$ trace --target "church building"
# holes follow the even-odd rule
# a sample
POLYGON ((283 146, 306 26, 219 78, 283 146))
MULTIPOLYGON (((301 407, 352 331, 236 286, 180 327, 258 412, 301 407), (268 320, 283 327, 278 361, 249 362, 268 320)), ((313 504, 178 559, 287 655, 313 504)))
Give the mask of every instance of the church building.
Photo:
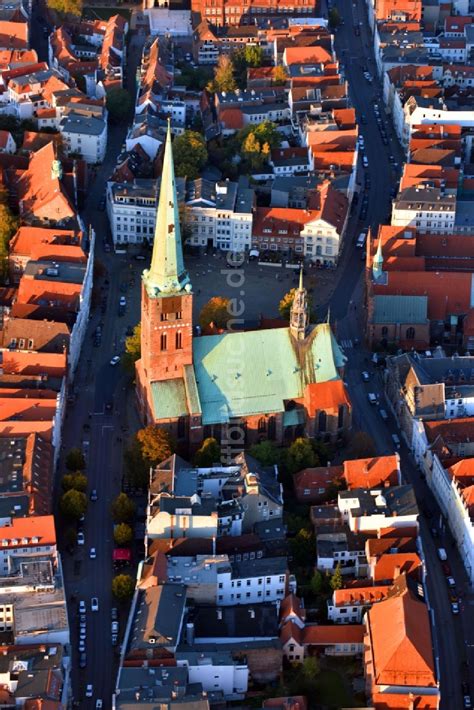
POLYGON ((339 346, 328 322, 310 327, 307 296, 301 276, 292 307, 289 327, 225 333, 207 336, 193 336, 193 291, 183 258, 171 139, 168 129, 165 151, 151 265, 142 275, 141 332, 141 358, 136 365, 137 398, 143 421, 168 428, 175 439, 194 448, 210 435, 222 442, 238 438, 240 431, 240 446, 267 438, 281 444, 301 435, 335 440, 350 429, 352 409, 342 378, 346 358, 339 346))

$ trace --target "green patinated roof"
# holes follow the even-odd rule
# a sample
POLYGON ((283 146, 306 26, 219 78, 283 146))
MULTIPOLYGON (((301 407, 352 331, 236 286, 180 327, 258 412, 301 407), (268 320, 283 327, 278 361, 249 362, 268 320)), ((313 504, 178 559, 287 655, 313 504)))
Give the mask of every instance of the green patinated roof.
POLYGON ((345 365, 346 359, 336 341, 329 324, 324 323, 315 327, 309 337, 303 342, 297 343, 291 336, 288 328, 252 331, 200 337, 193 340, 194 369, 204 425, 227 422, 230 418, 261 413, 280 412, 284 410, 284 400, 302 397, 307 384, 339 379, 337 368, 345 365))
POLYGON ((418 324, 425 323, 427 319, 427 312, 428 298, 425 296, 378 295, 374 297, 374 311, 373 322, 377 324, 390 324, 394 323, 409 324, 418 324))
POLYGON ((188 410, 184 380, 180 379, 175 379, 159 382, 155 382, 151 383, 151 389, 154 413, 157 419, 175 419, 188 414, 188 410))
POLYGON ((201 406, 195 376, 193 365, 186 365, 184 368, 184 380, 189 410, 190 414, 201 414, 201 406))
POLYGON ((191 291, 188 273, 185 269, 182 250, 178 200, 176 188, 171 136, 170 123, 168 125, 160 187, 160 194, 155 226, 154 244, 150 269, 143 272, 143 281, 150 297, 166 294, 178 293, 184 289, 191 291))
POLYGON ((294 409, 289 411, 285 411, 283 417, 283 427, 294 426, 304 423, 305 418, 304 411, 300 409, 294 409))

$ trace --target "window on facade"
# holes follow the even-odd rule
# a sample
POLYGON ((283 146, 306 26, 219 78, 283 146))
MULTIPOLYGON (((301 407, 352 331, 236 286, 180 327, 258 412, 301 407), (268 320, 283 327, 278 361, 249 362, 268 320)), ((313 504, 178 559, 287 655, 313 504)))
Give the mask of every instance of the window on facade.
POLYGON ((179 417, 177 427, 177 435, 179 439, 181 439, 185 437, 186 433, 186 418, 184 417, 179 417))
POLYGON ((168 314, 166 313, 161 313, 160 316, 160 320, 163 321, 167 321, 168 319, 168 314))
POLYGON ((388 333, 388 328, 387 326, 383 326, 381 330, 381 336, 383 337, 387 337, 388 333))
POLYGON ((406 339, 410 340, 414 340, 415 336, 415 330, 413 327, 409 327, 406 331, 406 339))
POLYGON ((321 432, 325 432, 327 429, 327 416, 326 412, 322 410, 322 411, 319 412, 318 419, 318 431, 321 432))
POLYGON ((262 418, 259 419, 258 424, 258 432, 260 433, 264 433, 266 430, 266 419, 262 417, 262 418))
POLYGON ((345 406, 344 405, 340 405, 338 409, 338 429, 341 429, 344 425, 345 406))
POLYGON ((275 440, 276 436, 276 421, 274 416, 270 416, 268 419, 267 426, 267 436, 269 440, 275 440))
POLYGON ((161 334, 160 339, 160 347, 161 351, 165 351, 167 348, 167 335, 165 334, 161 334))
POLYGON ((182 334, 181 332, 177 332, 175 336, 175 346, 177 350, 180 349, 182 349, 182 334))

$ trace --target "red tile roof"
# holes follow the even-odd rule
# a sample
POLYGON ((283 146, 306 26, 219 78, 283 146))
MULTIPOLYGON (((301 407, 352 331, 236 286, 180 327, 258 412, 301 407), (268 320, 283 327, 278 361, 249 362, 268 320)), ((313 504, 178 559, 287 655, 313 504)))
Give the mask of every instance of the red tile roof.
POLYGON ((389 584, 352 588, 345 588, 333 591, 333 604, 337 607, 351 605, 373 604, 381 601, 386 598, 388 592, 391 588, 389 584))
POLYGON ((283 57, 283 62, 288 66, 295 64, 323 64, 332 63, 333 59, 330 53, 320 46, 305 46, 301 47, 288 47, 284 50, 283 57))
POLYGON ((218 119, 222 125, 223 129, 234 130, 239 130, 244 127, 243 114, 240 108, 223 108, 219 107, 218 112, 218 119))
POLYGON ((3 547, 11 546, 11 540, 19 540, 21 547, 36 546, 56 545, 56 536, 54 518, 52 515, 42 516, 35 515, 23 518, 13 517, 10 524, 0 526, 0 545, 3 547), (23 542, 24 537, 28 539, 28 542, 23 542), (31 538, 38 538, 34 543, 31 538), (7 545, 3 545, 3 541, 7 541, 7 545))
POLYGON ((326 467, 308 468, 301 471, 293 476, 293 483, 297 499, 302 502, 306 501, 309 503, 315 502, 321 498, 320 489, 326 490, 333 481, 341 478, 343 473, 343 466, 328 466, 326 467))
POLYGON ((421 572, 422 563, 417 553, 394 553, 392 554, 382 554, 375 562, 372 569, 372 578, 375 583, 390 582, 394 581, 400 574, 405 572, 410 575, 414 575, 418 577, 418 573, 421 572))
POLYGON ((307 385, 304 396, 305 405, 309 412, 309 416, 314 416, 314 413, 321 410, 328 412, 337 412, 340 406, 345 406, 350 409, 352 408, 351 402, 343 380, 333 380, 333 381, 314 383, 307 385))
POLYGON ((344 461, 343 468, 344 469, 343 476, 349 489, 364 488, 374 488, 380 486, 395 486, 400 484, 399 478, 400 474, 400 469, 399 458, 397 454, 384 456, 344 461))
POLYGON ((364 636, 364 625, 343 625, 326 626, 322 625, 309 625, 305 626, 302 636, 302 641, 304 645, 321 645, 326 646, 340 644, 362 644, 364 636))
POLYGON ((372 652, 374 681, 377 685, 402 686, 412 687, 435 687, 436 684, 430 625, 427 607, 423 602, 419 601, 407 590, 402 595, 393 597, 373 606, 368 613, 368 639, 372 652))

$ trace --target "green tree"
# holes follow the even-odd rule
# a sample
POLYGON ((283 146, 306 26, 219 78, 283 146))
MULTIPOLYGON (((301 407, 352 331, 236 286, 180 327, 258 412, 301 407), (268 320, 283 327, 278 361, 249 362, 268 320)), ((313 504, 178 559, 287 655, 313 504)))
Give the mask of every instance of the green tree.
POLYGON ((319 570, 315 570, 311 578, 310 583, 310 588, 312 593, 316 596, 322 593, 323 585, 323 576, 319 570))
POLYGON ((106 97, 106 107, 109 114, 109 118, 111 122, 116 124, 124 122, 127 118, 132 108, 132 99, 129 93, 126 89, 119 87, 108 90, 106 97))
POLYGON ((319 462, 313 450, 312 445, 310 440, 302 437, 299 437, 291 444, 286 453, 286 466, 290 474, 292 474, 307 468, 317 466, 319 462))
POLYGON ((340 25, 341 19, 339 11, 336 7, 334 7, 329 10, 328 17, 329 25, 331 29, 335 29, 340 25))
POLYGON ((86 465, 85 458, 83 453, 80 449, 76 447, 71 449, 66 456, 65 460, 65 464, 68 471, 75 472, 84 470, 86 465))
POLYGON ((87 476, 84 473, 80 472, 65 474, 62 479, 61 484, 64 491, 75 490, 86 493, 88 482, 87 476))
POLYGON ((8 273, 8 260, 10 240, 17 230, 19 224, 19 220, 12 212, 8 204, 8 193, 4 188, 0 188, 0 277, 4 284, 8 273))
POLYGON ((225 329, 230 318, 229 306, 230 302, 229 299, 217 296, 210 299, 203 307, 199 315, 199 324, 203 330, 207 329, 212 323, 217 329, 225 329))
POLYGON ((72 489, 63 494, 60 500, 60 509, 64 516, 71 519, 78 519, 87 511, 87 497, 83 492, 72 489))
POLYGON ((126 494, 122 492, 115 499, 112 503, 111 508, 112 516, 115 523, 128 523, 133 520, 136 508, 135 504, 126 494))
POLYGON ((331 576, 329 584, 332 590, 335 591, 342 588, 343 581, 340 562, 338 562, 334 571, 331 576))
POLYGON ((133 595, 135 588, 135 581, 131 575, 125 574, 120 574, 113 579, 112 584, 112 592, 115 598, 120 601, 126 601, 130 599, 133 595))
POLYGON ((114 540, 117 546, 122 547, 128 546, 132 542, 133 536, 133 531, 131 526, 125 523, 119 523, 114 528, 114 540))
POLYGON ((122 363, 125 369, 131 374, 133 374, 135 370, 135 363, 141 358, 141 323, 138 323, 133 330, 133 334, 127 337, 125 341, 125 351, 122 357, 122 363))
POLYGON ((150 425, 136 432, 136 438, 140 446, 142 456, 148 467, 155 466, 172 455, 174 449, 173 442, 170 435, 166 430, 154 425, 150 425))
POLYGON ((83 5, 82 0, 47 0, 46 3, 47 7, 62 16, 73 16, 79 18, 82 14, 83 9, 83 5))
POLYGON ((203 135, 195 131, 187 130, 181 135, 176 137, 173 143, 173 153, 176 175, 180 177, 185 177, 192 180, 197 178, 208 159, 208 154, 205 140, 203 135))
POLYGON ((239 144, 243 144, 249 134, 253 133, 262 147, 264 143, 268 143, 271 149, 279 147, 281 140, 281 135, 276 124, 268 120, 266 120, 256 125, 249 125, 240 130, 237 135, 237 140, 239 144))
POLYGON ((264 160, 261 152, 262 148, 261 144, 254 132, 250 132, 245 139, 242 144, 241 150, 244 157, 248 162, 252 170, 258 170, 263 164, 264 160))
POLYGON ((131 446, 125 450, 124 457, 127 479, 130 485, 138 489, 146 489, 149 483, 150 467, 145 461, 142 454, 140 443, 139 443, 135 437, 132 441, 131 446))
POLYGON ((219 57, 218 63, 214 71, 214 78, 208 85, 208 90, 214 93, 223 91, 230 92, 234 91, 237 87, 237 83, 234 76, 234 67, 231 59, 228 55, 221 54, 219 57))
POLYGON ((349 459, 370 458, 376 455, 377 451, 375 443, 370 435, 363 431, 358 431, 353 436, 350 442, 347 457, 349 459))
MULTIPOLYGON (((280 301, 278 308, 280 316, 285 319, 289 321, 290 317, 290 313, 296 291, 296 287, 287 292, 285 295, 280 301)), ((311 295, 307 293, 308 313, 311 318, 312 306, 312 300, 311 295)))
POLYGON ((264 466, 271 466, 279 463, 281 458, 281 453, 274 443, 268 440, 264 440, 252 446, 249 451, 250 455, 255 458, 258 462, 264 466))
POLYGON ((306 681, 314 681, 320 672, 320 666, 318 658, 315 656, 309 656, 303 660, 301 669, 301 673, 303 677, 306 681))
POLYGON ((255 45, 246 45, 245 50, 245 59, 247 66, 252 67, 261 67, 263 60, 263 51, 262 47, 255 45))
POLYGON ((284 85, 288 79, 288 73, 283 65, 278 65, 274 68, 273 77, 273 83, 276 85, 284 85))
POLYGON ((220 446, 215 438, 209 437, 204 440, 200 448, 196 453, 194 457, 194 464, 198 467, 204 467, 202 468, 210 467, 214 464, 220 462, 221 456, 221 450, 220 446))
POLYGON ((315 540, 314 535, 311 529, 304 527, 306 528, 301 528, 294 538, 291 538, 289 542, 291 554, 294 564, 299 567, 306 568, 313 566, 315 554, 315 540))

